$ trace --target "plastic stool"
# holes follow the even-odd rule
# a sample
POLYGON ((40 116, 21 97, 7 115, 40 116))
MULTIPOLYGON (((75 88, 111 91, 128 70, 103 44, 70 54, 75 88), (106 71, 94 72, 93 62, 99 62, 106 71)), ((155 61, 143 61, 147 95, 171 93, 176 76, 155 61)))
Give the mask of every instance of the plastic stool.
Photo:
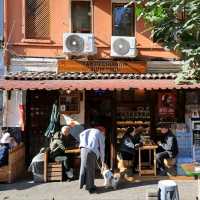
POLYGON ((163 180, 158 182, 159 194, 159 200, 179 200, 179 196, 177 184, 174 181, 170 180, 163 180))

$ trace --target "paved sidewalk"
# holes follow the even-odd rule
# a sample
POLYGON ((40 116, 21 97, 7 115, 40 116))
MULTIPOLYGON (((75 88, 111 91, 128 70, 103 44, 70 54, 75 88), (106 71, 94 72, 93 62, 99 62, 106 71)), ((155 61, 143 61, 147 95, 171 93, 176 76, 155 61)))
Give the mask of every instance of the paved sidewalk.
MULTIPOLYGON (((96 184, 99 188, 97 194, 90 194, 84 189, 80 190, 78 186, 78 181, 66 182, 56 182, 50 183, 36 184, 31 181, 24 181, 13 184, 0 184, 0 200, 125 200, 146 200, 146 193, 150 191, 155 191, 157 188, 157 181, 148 181, 137 183, 121 183, 118 190, 111 190, 102 188, 103 183, 103 179, 96 180, 96 184)), ((179 190, 180 196, 180 200, 194 200, 197 192, 197 180, 179 180, 175 182, 177 182, 179 190)))

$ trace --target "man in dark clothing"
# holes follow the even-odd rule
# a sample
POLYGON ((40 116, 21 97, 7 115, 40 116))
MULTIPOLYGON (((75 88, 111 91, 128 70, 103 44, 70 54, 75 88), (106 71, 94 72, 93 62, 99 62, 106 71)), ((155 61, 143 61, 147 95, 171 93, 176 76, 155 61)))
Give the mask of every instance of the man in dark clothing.
POLYGON ((133 173, 134 171, 135 173, 138 162, 138 151, 137 153, 138 148, 140 145, 140 135, 138 131, 133 127, 129 127, 126 132, 124 136, 123 137, 122 141, 120 145, 120 153, 123 161, 124 160, 133 160, 133 173))
POLYGON ((0 167, 8 164, 8 158, 9 148, 9 144, 5 144, 7 143, 3 144, 0 144, 0 167))
POLYGON ((13 137, 10 136, 10 133, 6 132, 7 133, 4 133, 0 140, 0 167, 8 164, 8 161, 9 149, 15 147, 17 144, 13 137))
POLYGON ((168 124, 165 124, 163 123, 159 125, 162 136, 162 140, 157 142, 158 146, 156 157, 157 162, 157 166, 159 171, 161 175, 165 175, 166 174, 165 169, 164 163, 164 159, 170 158, 174 158, 177 156, 178 152, 178 148, 177 141, 175 136, 171 131, 168 124))

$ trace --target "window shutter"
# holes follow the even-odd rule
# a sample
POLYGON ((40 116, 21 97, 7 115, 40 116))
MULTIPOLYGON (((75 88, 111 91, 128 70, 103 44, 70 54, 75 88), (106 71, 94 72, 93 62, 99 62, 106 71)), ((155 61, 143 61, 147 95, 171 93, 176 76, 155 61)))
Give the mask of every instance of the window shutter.
POLYGON ((36 39, 49 39, 49 23, 50 15, 49 4, 49 0, 26 0, 26 17, 25 26, 26 34, 26 38, 31 39, 31 38, 36 39))

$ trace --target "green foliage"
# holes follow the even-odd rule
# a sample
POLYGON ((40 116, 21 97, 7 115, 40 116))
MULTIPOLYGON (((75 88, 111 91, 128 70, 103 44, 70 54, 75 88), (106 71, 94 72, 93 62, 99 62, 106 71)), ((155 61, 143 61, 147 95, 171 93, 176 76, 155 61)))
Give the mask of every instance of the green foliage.
POLYGON ((183 67, 182 72, 178 75, 177 82, 185 82, 192 81, 190 82, 200 81, 200 11, 200 0, 150 0, 146 1, 142 0, 138 0, 137 3, 136 13, 139 18, 143 17, 146 22, 151 24, 152 28, 152 36, 154 39, 154 41, 161 43, 167 48, 174 51, 178 52, 181 56, 185 63, 183 67))

